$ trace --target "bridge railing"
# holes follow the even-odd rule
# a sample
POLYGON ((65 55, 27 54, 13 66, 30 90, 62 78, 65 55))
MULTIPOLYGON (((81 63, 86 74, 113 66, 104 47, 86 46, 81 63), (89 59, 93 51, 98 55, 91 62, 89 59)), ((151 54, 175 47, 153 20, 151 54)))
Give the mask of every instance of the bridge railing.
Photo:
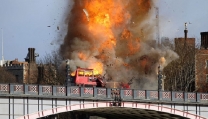
POLYGON ((83 98, 104 99, 112 99, 114 94, 118 95, 124 100, 152 100, 167 101, 186 102, 193 102, 208 103, 208 93, 181 92, 173 91, 166 91, 148 90, 128 89, 114 89, 108 88, 88 87, 67 86, 45 85, 40 85, 30 84, 32 85, 24 84, 0 84, 0 96, 5 94, 10 95, 21 95, 40 96, 52 96, 55 98, 57 97, 70 98, 74 97, 79 98, 83 98))

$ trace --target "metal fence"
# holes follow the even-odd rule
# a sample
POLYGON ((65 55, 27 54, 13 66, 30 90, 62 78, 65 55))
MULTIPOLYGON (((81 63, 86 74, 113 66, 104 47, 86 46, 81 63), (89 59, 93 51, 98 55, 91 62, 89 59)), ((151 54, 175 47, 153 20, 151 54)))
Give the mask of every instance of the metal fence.
POLYGON ((106 88, 90 87, 64 86, 60 86, 52 85, 54 86, 48 85, 40 85, 14 84, 0 84, 0 96, 10 95, 27 96, 27 95, 34 96, 45 96, 49 96, 63 98, 73 98, 71 97, 86 99, 84 98, 101 99, 105 100, 108 99, 112 99, 113 95, 119 95, 122 100, 130 100, 134 101, 139 100, 149 100, 153 101, 153 100, 157 101, 157 100, 161 101, 188 102, 197 102, 204 103, 208 104, 208 93, 202 93, 186 92, 166 91, 148 90, 128 89, 116 89, 106 88))

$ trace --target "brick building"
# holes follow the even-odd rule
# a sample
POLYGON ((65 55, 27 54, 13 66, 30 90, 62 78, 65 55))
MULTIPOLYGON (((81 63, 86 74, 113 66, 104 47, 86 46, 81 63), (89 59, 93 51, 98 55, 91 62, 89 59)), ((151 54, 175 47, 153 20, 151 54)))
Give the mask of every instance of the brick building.
POLYGON ((195 79, 196 81, 195 86, 198 90, 200 92, 208 92, 208 32, 201 32, 201 44, 200 48, 197 52, 195 58, 196 58, 195 63, 195 77, 196 75, 195 79))
POLYGON ((179 58, 177 65, 179 66, 175 66, 179 71, 177 75, 178 76, 180 80, 178 81, 181 83, 180 87, 183 87, 183 90, 188 91, 194 91, 195 89, 195 75, 194 77, 195 69, 195 49, 196 51, 195 44, 195 38, 188 38, 188 31, 186 26, 188 25, 186 24, 185 23, 184 37, 182 38, 175 38, 175 52, 179 55, 180 59, 179 58))
POLYGON ((171 62, 168 66, 164 68, 163 73, 165 76, 164 82, 165 90, 184 91, 190 91, 190 92, 195 90, 195 38, 188 38, 188 31, 186 27, 185 28, 184 33, 184 37, 176 38, 174 40, 175 43, 173 47, 175 47, 174 51, 178 54, 179 58, 171 62))
POLYGON ((185 28, 184 33, 184 38, 175 38, 174 42, 175 40, 175 50, 177 53, 181 53, 181 50, 186 50, 195 49, 195 38, 188 38, 187 34, 188 36, 188 32, 187 28, 185 28))

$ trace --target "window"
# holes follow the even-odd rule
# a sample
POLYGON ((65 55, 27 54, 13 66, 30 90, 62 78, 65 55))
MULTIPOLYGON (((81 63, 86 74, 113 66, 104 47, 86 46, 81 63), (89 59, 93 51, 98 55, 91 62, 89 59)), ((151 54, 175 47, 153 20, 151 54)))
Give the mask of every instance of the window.
POLYGON ((93 75, 93 71, 85 71, 85 77, 92 77, 93 75))
POLYGON ((208 83, 208 74, 206 74, 206 83, 208 83))
POLYGON ((84 76, 84 71, 78 71, 78 76, 84 76))
POLYGON ((206 60, 206 68, 208 68, 208 60, 206 60))

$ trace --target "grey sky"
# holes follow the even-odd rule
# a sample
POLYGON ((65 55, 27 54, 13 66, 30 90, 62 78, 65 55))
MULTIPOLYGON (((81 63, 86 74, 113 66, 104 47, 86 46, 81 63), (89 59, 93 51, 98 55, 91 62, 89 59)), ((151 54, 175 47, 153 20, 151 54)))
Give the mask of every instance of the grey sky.
MULTIPOLYGON (((56 40, 59 39, 63 39, 66 33, 67 28, 66 27, 65 21, 69 7, 69 0, 0 0, 0 28, 3 29, 4 39, 4 58, 7 60, 12 60, 17 58, 22 62, 26 56, 28 47, 32 47, 36 48, 36 52, 43 56, 47 53, 49 53, 54 49, 58 47, 56 40), (58 31, 57 26, 59 26, 59 30, 58 31)), ((208 0, 155 0, 158 7, 159 7, 160 19, 160 36, 164 36, 172 38, 177 37, 183 37, 184 23, 187 22, 192 22, 188 26, 189 33, 188 34, 189 37, 195 37, 200 39, 200 32, 208 31, 208 10, 207 3, 208 5, 208 0)))
POLYGON ((64 36, 65 34, 60 31, 65 29, 64 25, 65 15, 68 8, 68 0, 0 0, 0 28, 3 29, 4 49, 4 56, 6 60, 12 60, 16 58, 23 61, 27 54, 28 47, 32 47, 36 48, 36 52, 42 56, 46 54, 46 52, 49 53, 54 49, 56 43, 55 42, 60 35, 64 36), (57 29, 57 26, 59 26, 60 30, 57 29))
POLYGON ((188 36, 191 37, 195 37, 200 39, 200 32, 208 31, 208 10, 207 3, 208 5, 208 0, 157 0, 159 1, 158 4, 160 11, 160 30, 161 36, 166 36, 171 38, 178 37, 183 37, 184 35, 184 31, 183 33, 184 28, 184 24, 185 22, 189 23, 190 22, 192 24, 188 24, 188 36))

